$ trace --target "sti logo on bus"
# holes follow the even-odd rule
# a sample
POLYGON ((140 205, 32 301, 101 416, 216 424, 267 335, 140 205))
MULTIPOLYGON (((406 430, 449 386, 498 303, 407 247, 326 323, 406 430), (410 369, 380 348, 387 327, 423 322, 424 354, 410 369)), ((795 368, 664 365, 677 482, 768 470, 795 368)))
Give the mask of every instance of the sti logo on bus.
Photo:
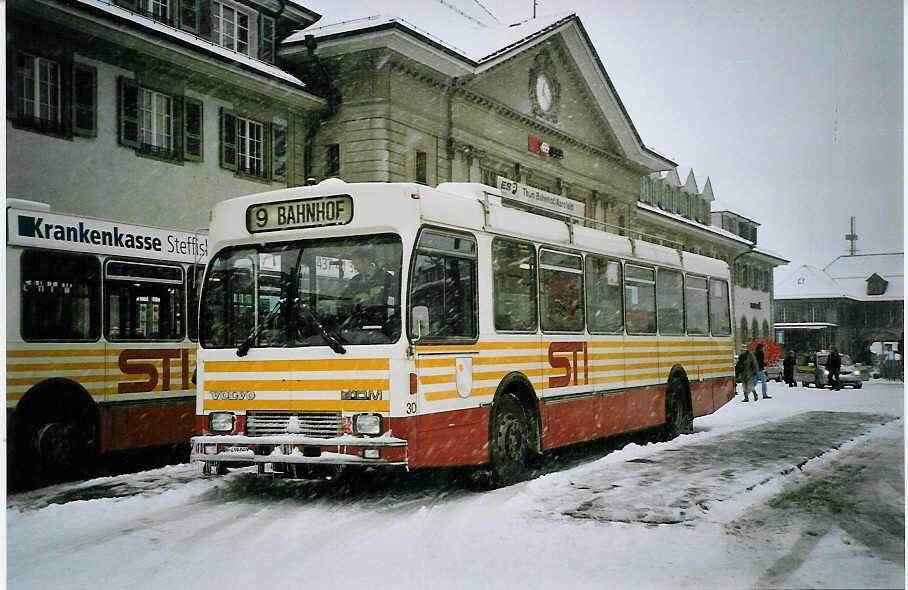
POLYGON ((247 209, 246 224, 248 233, 337 225, 344 225, 353 220, 353 203, 350 195, 334 195, 332 196, 252 205, 247 209))
POLYGON ((153 391, 160 380, 162 384, 162 391, 171 391, 171 375, 170 364, 171 360, 179 360, 181 369, 179 389, 186 390, 190 388, 189 349, 126 349, 119 354, 118 365, 121 372, 125 375, 140 375, 145 377, 145 381, 126 381, 118 383, 118 393, 136 393, 153 391), (160 372, 156 365, 151 362, 133 362, 133 361, 161 361, 162 367, 160 372))
POLYGON ((553 369, 563 369, 563 374, 549 377, 549 388, 555 388, 567 386, 581 384, 579 380, 579 370, 578 355, 583 354, 583 367, 582 384, 589 384, 589 373, 588 350, 586 342, 554 342, 549 345, 548 358, 550 365, 553 369), (555 356, 560 353, 571 353, 571 356, 555 356))

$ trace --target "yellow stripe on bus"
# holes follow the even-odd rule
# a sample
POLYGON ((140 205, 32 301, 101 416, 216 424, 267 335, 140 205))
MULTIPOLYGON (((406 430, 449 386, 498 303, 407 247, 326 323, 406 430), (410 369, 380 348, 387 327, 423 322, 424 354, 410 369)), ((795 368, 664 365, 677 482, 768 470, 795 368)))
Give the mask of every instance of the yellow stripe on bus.
POLYGON ((278 380, 205 380, 204 391, 310 391, 371 390, 386 391, 390 389, 389 379, 335 379, 317 380, 282 379, 278 380))
POLYGON ((205 400, 203 402, 203 410, 255 410, 259 409, 272 410, 311 411, 363 411, 390 412, 390 400, 271 400, 267 399, 245 400, 205 400))

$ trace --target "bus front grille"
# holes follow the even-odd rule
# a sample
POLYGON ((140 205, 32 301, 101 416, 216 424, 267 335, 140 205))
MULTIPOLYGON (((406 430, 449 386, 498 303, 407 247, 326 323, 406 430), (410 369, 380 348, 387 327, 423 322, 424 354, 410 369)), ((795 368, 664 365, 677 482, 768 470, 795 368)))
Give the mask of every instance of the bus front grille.
POLYGON ((328 438, 343 435, 341 412, 303 412, 281 411, 249 411, 247 415, 246 428, 246 435, 251 437, 278 435, 290 433, 323 438, 328 438))

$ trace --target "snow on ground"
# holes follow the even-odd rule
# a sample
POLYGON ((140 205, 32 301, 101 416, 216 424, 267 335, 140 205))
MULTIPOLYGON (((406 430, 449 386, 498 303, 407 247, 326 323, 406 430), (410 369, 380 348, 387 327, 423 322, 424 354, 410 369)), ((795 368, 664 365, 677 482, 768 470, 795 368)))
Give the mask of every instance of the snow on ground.
POLYGON ((481 492, 412 475, 373 484, 361 480, 304 482, 264 481, 245 471, 218 478, 201 478, 195 465, 181 465, 135 474, 60 485, 7 498, 7 580, 9 589, 61 587, 74 588, 348 587, 395 588, 659 588, 904 587, 904 384, 872 381, 861 390, 828 391, 769 384, 774 399, 740 404, 740 396, 711 416, 695 419, 695 433, 666 443, 633 444, 607 454, 595 447, 567 460, 550 462, 545 475, 507 488, 481 492))

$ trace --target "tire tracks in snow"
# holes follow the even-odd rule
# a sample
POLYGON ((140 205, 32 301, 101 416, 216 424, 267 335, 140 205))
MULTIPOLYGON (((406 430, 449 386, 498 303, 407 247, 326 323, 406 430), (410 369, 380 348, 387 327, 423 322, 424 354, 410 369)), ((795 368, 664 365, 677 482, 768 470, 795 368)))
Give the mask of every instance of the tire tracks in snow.
POLYGON ((783 481, 797 473, 811 460, 836 452, 845 444, 899 418, 877 414, 840 412, 809 412, 731 433, 703 437, 703 442, 645 446, 642 453, 619 451, 591 464, 578 467, 567 472, 551 474, 531 483, 526 491, 538 495, 539 512, 544 515, 558 514, 562 517, 587 521, 692 526, 708 517, 710 511, 724 502, 748 495, 759 495, 758 491, 769 484, 783 481))

